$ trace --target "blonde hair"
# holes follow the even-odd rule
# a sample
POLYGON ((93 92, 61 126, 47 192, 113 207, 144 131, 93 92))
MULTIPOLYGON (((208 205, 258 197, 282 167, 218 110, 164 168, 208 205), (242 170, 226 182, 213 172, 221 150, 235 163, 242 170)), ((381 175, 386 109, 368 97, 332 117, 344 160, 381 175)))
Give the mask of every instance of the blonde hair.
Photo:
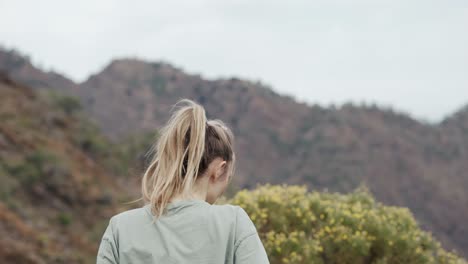
POLYGON ((179 109, 173 113, 167 124, 162 128, 160 136, 151 149, 154 155, 143 176, 141 187, 143 200, 150 203, 151 210, 157 218, 164 214, 166 206, 175 195, 179 195, 189 198, 197 178, 204 173, 208 166, 215 158, 219 157, 228 162, 227 173, 234 174, 235 155, 233 148, 233 135, 230 129, 220 120, 207 120, 204 108, 193 101, 186 99, 182 99, 173 106, 179 109))

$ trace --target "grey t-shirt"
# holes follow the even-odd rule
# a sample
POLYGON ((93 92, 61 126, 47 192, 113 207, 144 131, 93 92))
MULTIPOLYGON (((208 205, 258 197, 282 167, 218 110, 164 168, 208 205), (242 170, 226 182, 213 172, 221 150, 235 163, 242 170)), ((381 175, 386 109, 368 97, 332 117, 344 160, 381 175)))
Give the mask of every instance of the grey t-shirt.
POLYGON ((138 263, 189 264, 260 264, 269 263, 267 255, 253 223, 243 208, 233 205, 212 205, 203 200, 178 200, 167 205, 167 213, 153 223, 153 217, 149 205, 123 212, 112 217, 102 238, 97 255, 97 264, 111 263, 116 264, 138 263))

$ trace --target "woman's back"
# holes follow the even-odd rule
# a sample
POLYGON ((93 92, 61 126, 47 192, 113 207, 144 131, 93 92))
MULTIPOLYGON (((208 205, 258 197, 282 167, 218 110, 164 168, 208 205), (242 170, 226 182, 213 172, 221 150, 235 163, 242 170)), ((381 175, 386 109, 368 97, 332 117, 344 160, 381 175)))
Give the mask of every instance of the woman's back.
POLYGON ((234 137, 231 130, 220 120, 207 120, 204 108, 191 100, 183 99, 175 106, 181 106, 171 117, 166 125, 161 129, 157 140, 152 148, 154 154, 142 177, 142 199, 147 206, 121 213, 112 217, 102 239, 97 258, 97 264, 111 263, 116 264, 139 263, 222 264, 260 264, 269 263, 265 250, 260 240, 254 225, 245 211, 239 206, 214 204, 227 188, 235 168, 234 137))
POLYGON ((205 264, 236 263, 253 263, 258 264, 269 263, 265 250, 258 236, 255 226, 245 211, 240 206, 226 205, 212 205, 203 200, 180 200, 168 204, 167 213, 154 222, 149 205, 124 212, 112 217, 102 239, 98 254, 97 263, 162 263, 166 264, 177 263, 205 264))

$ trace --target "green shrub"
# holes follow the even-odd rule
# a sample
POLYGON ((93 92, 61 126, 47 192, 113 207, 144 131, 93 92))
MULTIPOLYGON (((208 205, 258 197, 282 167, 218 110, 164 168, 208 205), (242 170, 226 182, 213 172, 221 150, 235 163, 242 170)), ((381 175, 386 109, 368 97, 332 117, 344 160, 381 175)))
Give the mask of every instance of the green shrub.
POLYGON ((10 176, 6 168, 3 167, 6 166, 2 164, 0 159, 0 199, 1 201, 8 202, 13 192, 17 187, 18 185, 18 181, 17 181, 11 177, 10 176))
POLYGON ((385 206, 375 201, 368 191, 361 188, 350 194, 345 195, 334 193, 308 192, 305 186, 277 186, 265 185, 251 191, 245 190, 240 191, 231 199, 230 203, 239 205, 245 209, 255 224, 258 230, 272 264, 279 263, 380 263, 467 263, 454 254, 444 251, 439 243, 433 239, 429 233, 422 231, 408 209, 404 208, 385 206))
POLYGON ((47 96, 48 94, 49 99, 52 104, 53 105, 65 112, 66 114, 71 115, 82 110, 82 105, 79 99, 79 98, 72 96, 67 95, 51 90, 49 90, 47 96))
POLYGON ((158 134, 154 132, 144 132, 142 133, 132 134, 117 142, 113 142, 109 147, 110 155, 107 155, 103 163, 105 167, 109 169, 114 174, 121 176, 126 176, 132 173, 131 170, 142 171, 148 164, 150 158, 149 156, 145 156, 157 139, 158 134))
POLYGON ((166 90, 167 82, 164 78, 160 77, 153 77, 149 82, 150 85, 152 90, 155 95, 160 96, 164 94, 166 94, 166 90))
POLYGON ((66 213, 60 213, 57 218, 58 221, 61 225, 66 226, 70 225, 72 221, 72 216, 70 214, 66 213))
POLYGON ((61 158, 54 153, 46 149, 37 149, 26 155, 22 158, 4 165, 5 176, 0 177, 0 181, 3 178, 2 182, 5 182, 5 188, 0 188, 0 192, 7 196, 13 192, 18 188, 29 188, 39 183, 45 184, 49 187, 60 189, 59 187, 68 181, 68 176, 70 173, 69 165, 61 158))
POLYGON ((75 131, 72 136, 72 141, 82 150, 89 155, 94 158, 103 157, 109 153, 109 144, 110 144, 101 132, 97 125, 93 122, 82 117, 79 121, 75 131))
POLYGON ((22 184, 28 186, 32 185, 40 180, 43 175, 45 175, 50 168, 49 167, 59 163, 59 159, 54 154, 49 152, 45 150, 36 150, 26 155, 24 159, 20 162, 16 164, 8 164, 8 172, 16 179, 22 184))

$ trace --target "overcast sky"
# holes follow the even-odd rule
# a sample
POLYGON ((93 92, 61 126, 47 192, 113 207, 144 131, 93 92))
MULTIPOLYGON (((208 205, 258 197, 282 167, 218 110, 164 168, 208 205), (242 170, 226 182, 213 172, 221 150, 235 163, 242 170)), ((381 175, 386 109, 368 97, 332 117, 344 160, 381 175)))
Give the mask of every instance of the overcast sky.
POLYGON ((115 57, 137 56, 149 61, 164 60, 191 73, 199 73, 207 78, 230 77, 234 76, 267 83, 279 93, 292 95, 299 100, 327 105, 331 103, 340 104, 347 101, 376 103, 409 113, 417 118, 436 122, 468 102, 468 1, 371 0, 367 1, 351 0, 296 1, 218 0, 209 1, 187 0, 147 1, 91 0, 69 1, 0 0, 0 44, 8 48, 15 48, 31 57, 33 62, 48 70, 53 69, 77 81, 84 81, 89 74, 99 71, 115 57))

